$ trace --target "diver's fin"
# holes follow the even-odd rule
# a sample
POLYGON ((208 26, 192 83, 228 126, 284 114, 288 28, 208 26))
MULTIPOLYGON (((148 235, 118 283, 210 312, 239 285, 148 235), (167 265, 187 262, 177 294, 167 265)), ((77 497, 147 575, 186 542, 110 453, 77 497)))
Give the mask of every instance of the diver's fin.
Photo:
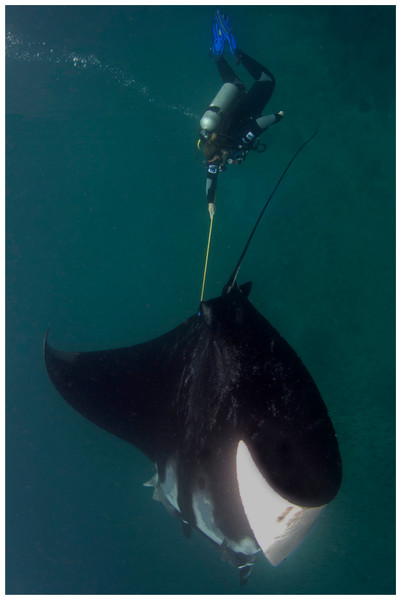
POLYGON ((226 40, 225 36, 222 31, 220 26, 218 17, 216 12, 213 18, 212 27, 212 44, 211 53, 215 58, 222 56, 224 52, 226 40))
POLYGON ((239 57, 237 57, 238 51, 238 47, 234 36, 231 30, 231 16, 222 14, 217 8, 215 19, 217 20, 219 28, 229 46, 231 52, 236 59, 239 57))

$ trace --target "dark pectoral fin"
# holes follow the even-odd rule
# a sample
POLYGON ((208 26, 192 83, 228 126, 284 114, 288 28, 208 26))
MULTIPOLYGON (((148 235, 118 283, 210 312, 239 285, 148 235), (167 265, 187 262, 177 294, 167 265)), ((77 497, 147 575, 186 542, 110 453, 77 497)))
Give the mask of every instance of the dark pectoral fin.
MULTIPOLYGON (((170 397, 174 392, 174 382, 177 378, 177 374, 167 366, 167 354, 171 352, 175 336, 173 331, 169 336, 163 336, 145 344, 113 350, 89 352, 65 352, 54 349, 48 344, 46 335, 44 350, 47 371, 55 387, 65 400, 79 412, 93 423, 133 444, 153 459, 159 431, 163 424, 170 397)), ((177 363, 176 368, 181 368, 177 363)))

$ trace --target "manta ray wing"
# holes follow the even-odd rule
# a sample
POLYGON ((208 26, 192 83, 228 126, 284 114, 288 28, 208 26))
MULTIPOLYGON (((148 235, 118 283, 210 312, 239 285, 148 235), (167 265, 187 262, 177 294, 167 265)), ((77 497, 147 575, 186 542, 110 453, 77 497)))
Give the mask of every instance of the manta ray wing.
POLYGON ((127 441, 137 447, 154 462, 156 455, 156 449, 163 445, 164 433, 172 400, 177 393, 181 374, 181 364, 172 359, 172 354, 180 356, 182 346, 186 347, 196 319, 192 318, 167 334, 148 342, 129 347, 103 351, 85 352, 65 352, 57 350, 50 346, 46 336, 44 350, 46 367, 51 380, 62 397, 81 414, 95 424, 127 441))

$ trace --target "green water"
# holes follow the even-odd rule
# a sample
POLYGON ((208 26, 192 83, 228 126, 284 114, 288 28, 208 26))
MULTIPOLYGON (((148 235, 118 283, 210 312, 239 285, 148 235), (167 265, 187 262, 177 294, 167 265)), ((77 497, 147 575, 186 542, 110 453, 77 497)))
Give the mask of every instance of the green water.
POLYGON ((52 345, 67 349, 90 350, 130 345, 164 333, 198 310, 209 218, 204 197, 204 173, 194 159, 199 118, 220 85, 216 69, 208 54, 213 7, 8 6, 6 11, 7 143, 7 588, 8 594, 390 594, 395 592, 395 66, 395 8, 391 6, 238 6, 228 7, 240 47, 272 69, 278 83, 267 111, 285 110, 286 118, 264 135, 268 149, 220 176, 206 296, 218 296, 266 199, 291 154, 317 127, 320 132, 297 159, 266 212, 240 271, 239 282, 253 280, 252 302, 296 350, 313 376, 325 400, 338 435, 344 470, 342 488, 302 547, 276 569, 260 557, 248 585, 239 588, 236 573, 199 534, 185 540, 179 525, 141 484, 152 476, 152 466, 138 451, 87 422, 60 399, 47 377, 42 358, 42 339, 49 324, 52 345))

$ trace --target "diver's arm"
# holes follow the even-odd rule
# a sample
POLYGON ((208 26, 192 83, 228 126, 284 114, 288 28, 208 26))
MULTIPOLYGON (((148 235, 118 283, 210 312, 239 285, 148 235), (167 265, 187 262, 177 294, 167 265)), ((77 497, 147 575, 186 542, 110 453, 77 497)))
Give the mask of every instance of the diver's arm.
POLYGON ((278 111, 280 112, 262 116, 255 119, 251 118, 244 126, 240 134, 241 140, 241 144, 240 148, 243 148, 246 152, 256 140, 267 128, 281 120, 284 116, 284 111, 278 111))
POLYGON ((267 115, 262 116, 256 119, 256 123, 259 128, 260 128, 260 132, 258 133, 261 133, 270 126, 276 123, 282 119, 284 115, 284 111, 279 111, 278 113, 274 113, 267 115))
POLYGON ((217 186, 217 181, 219 169, 218 165, 211 163, 208 167, 206 183, 206 197, 210 214, 212 209, 214 215, 214 210, 215 198, 217 186))

